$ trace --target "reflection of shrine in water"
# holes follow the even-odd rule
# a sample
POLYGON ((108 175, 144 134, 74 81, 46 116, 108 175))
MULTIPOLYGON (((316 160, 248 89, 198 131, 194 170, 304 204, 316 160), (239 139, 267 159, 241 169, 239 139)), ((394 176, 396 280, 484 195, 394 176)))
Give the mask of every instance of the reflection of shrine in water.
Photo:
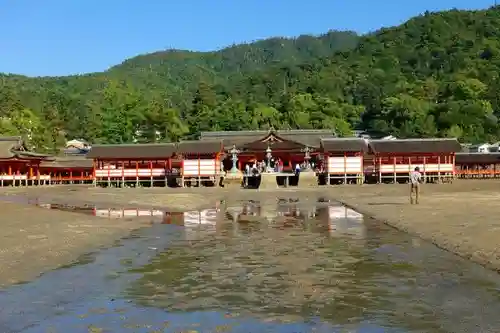
POLYGON ((316 203, 301 202, 293 200, 282 199, 277 202, 270 202, 248 201, 236 206, 227 206, 222 203, 217 203, 215 207, 198 211, 178 212, 172 212, 156 209, 124 208, 120 209, 112 208, 98 208, 93 206, 83 207, 76 207, 64 205, 48 204, 38 204, 38 206, 49 209, 68 210, 76 210, 100 217, 112 219, 131 218, 149 218, 153 221, 159 221, 163 224, 170 224, 182 226, 187 239, 199 238, 214 233, 218 227, 227 230, 234 229, 233 232, 239 233, 238 222, 252 223, 254 228, 260 224, 274 228, 293 227, 319 233, 327 233, 333 237, 345 236, 361 239, 366 238, 366 229, 364 222, 363 215, 351 209, 338 204, 320 201, 316 203))
POLYGON ((95 216, 109 218, 115 218, 119 219, 121 218, 142 217, 160 217, 164 215, 164 211, 152 209, 100 209, 94 208, 93 212, 95 216))
POLYGON ((337 236, 345 236, 354 237, 358 239, 364 239, 366 236, 366 228, 363 215, 347 207, 340 205, 337 206, 333 205, 317 208, 316 210, 317 220, 326 221, 330 235, 334 237, 337 236))
POLYGON ((236 222, 240 220, 246 220, 250 217, 261 217, 263 221, 274 222, 281 217, 290 217, 299 220, 303 220, 314 216, 314 210, 302 208, 300 208, 298 204, 280 205, 275 203, 269 204, 262 204, 253 202, 244 204, 241 206, 232 206, 227 208, 226 211, 228 218, 236 222))
POLYGON ((301 206, 298 204, 290 204, 288 205, 279 205, 277 209, 277 217, 293 217, 301 220, 305 220, 310 218, 314 218, 316 215, 316 207, 309 207, 311 208, 301 206))
POLYGON ((363 215, 351 209, 338 204, 323 203, 309 205, 298 202, 287 201, 280 204, 272 203, 259 204, 254 202, 250 203, 246 203, 240 206, 231 206, 226 208, 226 217, 235 223, 244 221, 247 222, 253 217, 261 217, 261 222, 272 227, 274 226, 278 227, 287 225, 291 222, 300 223, 306 230, 319 232, 321 233, 326 232, 333 237, 340 237, 345 236, 358 239, 364 239, 366 236, 366 230, 363 215))
POLYGON ((185 227, 186 235, 196 234, 198 238, 203 234, 211 233, 215 231, 218 223, 223 223, 223 217, 225 217, 226 222, 235 223, 252 220, 258 223, 265 223, 271 226, 279 226, 284 223, 295 222, 304 223, 308 221, 312 226, 304 226, 311 231, 328 232, 332 237, 347 236, 362 239, 366 237, 366 230, 363 215, 351 209, 341 205, 329 204, 323 206, 311 205, 302 205, 298 202, 272 203, 264 203, 249 201, 237 206, 222 207, 218 205, 214 208, 197 211, 179 212, 165 212, 160 210, 134 209, 93 209, 94 216, 113 218, 140 217, 160 217, 163 224, 173 224, 185 227), (224 216, 218 216, 222 209, 224 216))
POLYGON ((236 222, 243 220, 247 220, 248 218, 257 217, 262 217, 262 207, 260 203, 261 202, 249 201, 237 206, 233 206, 225 207, 225 214, 227 219, 231 221, 236 222))
POLYGON ((178 212, 168 212, 164 213, 163 224, 170 224, 182 226, 184 227, 183 232, 186 240, 193 240, 214 233, 216 230, 217 222, 219 218, 219 208, 213 208, 211 209, 206 209, 198 211, 178 212))
MULTIPOLYGON (((356 296, 358 289, 352 278, 357 278, 357 263, 362 260, 361 254, 365 244, 349 237, 330 237, 329 226, 346 222, 359 226, 364 221, 351 211, 331 203, 310 201, 296 202, 271 200, 266 202, 247 202, 234 205, 224 205, 219 212, 207 210, 199 214, 183 215, 193 218, 192 224, 218 223, 216 235, 205 237, 195 231, 200 228, 185 228, 190 241, 190 246, 173 248, 146 270, 157 274, 147 274, 140 286, 141 299, 157 307, 160 301, 167 310, 182 311, 199 307, 198 298, 209 296, 217 302, 214 306, 235 311, 245 309, 255 313, 281 313, 284 304, 288 304, 296 314, 305 309, 304 302, 314 302, 320 309, 332 300, 343 302, 344 289, 352 287, 356 296), (264 303, 268 308, 262 309, 264 303)), ((363 294, 357 302, 368 301, 363 294)), ((346 228, 335 227, 340 232, 346 228)), ((333 313, 337 308, 324 312, 333 313)))

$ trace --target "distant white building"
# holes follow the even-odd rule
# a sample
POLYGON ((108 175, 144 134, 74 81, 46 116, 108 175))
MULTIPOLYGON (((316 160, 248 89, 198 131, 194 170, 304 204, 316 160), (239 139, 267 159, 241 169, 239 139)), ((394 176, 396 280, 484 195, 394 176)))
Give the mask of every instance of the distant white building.
POLYGON ((84 140, 74 139, 66 142, 65 148, 62 149, 62 153, 65 155, 84 155, 91 149, 91 145, 87 142, 84 140))
POLYGON ((384 133, 375 131, 363 130, 353 130, 352 134, 355 138, 356 137, 364 139, 369 139, 367 140, 374 139, 391 140, 395 140, 398 138, 392 135, 386 135, 389 133, 384 133))
MULTIPOLYGON (((137 143, 141 141, 142 138, 143 140, 144 131, 139 129, 134 132, 133 141, 135 143, 137 143)), ((157 142, 163 139, 164 137, 162 134, 162 132, 156 130, 155 133, 155 137, 154 142, 157 142)))
POLYGON ((489 152, 500 152, 500 142, 496 142, 496 143, 490 145, 489 148, 489 152))
POLYGON ((498 150, 498 146, 491 145, 487 143, 482 143, 484 144, 477 144, 468 146, 468 152, 473 153, 484 153, 497 152, 498 150))
POLYGON ((84 140, 74 139, 66 142, 66 148, 73 148, 82 149, 86 149, 90 148, 90 144, 84 140))

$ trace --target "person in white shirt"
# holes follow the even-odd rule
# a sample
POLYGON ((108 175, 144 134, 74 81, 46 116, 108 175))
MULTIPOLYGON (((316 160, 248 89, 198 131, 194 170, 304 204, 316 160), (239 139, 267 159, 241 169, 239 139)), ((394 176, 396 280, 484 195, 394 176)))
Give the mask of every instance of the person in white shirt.
POLYGON ((248 183, 250 174, 250 165, 247 163, 245 166, 245 172, 243 180, 243 183, 244 187, 248 187, 248 183))
POLYGON ((251 169, 251 173, 252 175, 256 175, 258 172, 258 165, 256 161, 254 161, 252 165, 250 171, 251 169))
POLYGON ((301 168, 299 164, 297 163, 295 166, 295 174, 298 176, 300 174, 301 168))
POLYGON ((413 198, 413 194, 415 194, 415 203, 417 204, 419 203, 420 185, 422 181, 422 175, 421 175, 419 167, 416 167, 410 174, 410 203, 413 204, 414 202, 413 198))

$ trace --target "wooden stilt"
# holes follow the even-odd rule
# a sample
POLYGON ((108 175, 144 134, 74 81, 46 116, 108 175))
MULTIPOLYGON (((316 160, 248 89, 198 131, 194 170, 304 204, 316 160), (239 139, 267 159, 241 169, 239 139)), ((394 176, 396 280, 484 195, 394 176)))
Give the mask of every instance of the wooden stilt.
POLYGON ((347 184, 347 169, 348 171, 347 164, 347 155, 344 151, 344 165, 343 169, 344 169, 343 171, 344 175, 344 184, 347 184))
POLYGON ((124 188, 126 186, 125 181, 125 163, 123 160, 121 163, 121 187, 124 188))
POLYGON ((397 182, 396 164, 396 157, 393 156, 392 158, 393 160, 393 181, 395 185, 397 182))
POLYGON ((93 167, 92 172, 93 186, 95 187, 97 186, 97 182, 96 173, 97 164, 95 159, 93 159, 92 165, 93 167))
POLYGON ((150 187, 153 187, 154 183, 153 178, 153 168, 152 161, 149 161, 149 165, 150 177, 150 187))

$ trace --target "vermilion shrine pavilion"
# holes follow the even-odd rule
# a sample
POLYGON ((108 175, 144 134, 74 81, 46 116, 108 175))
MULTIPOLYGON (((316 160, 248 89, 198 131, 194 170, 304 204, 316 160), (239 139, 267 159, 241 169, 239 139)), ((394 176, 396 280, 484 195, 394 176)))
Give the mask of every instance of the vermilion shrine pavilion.
POLYGON ((272 130, 246 131, 202 132, 199 140, 174 143, 100 145, 94 145, 86 155, 58 157, 30 152, 19 137, 0 137, 0 186, 87 183, 103 186, 210 186, 222 184, 229 184, 228 180, 234 175, 241 175, 247 164, 258 164, 265 166, 259 173, 251 176, 259 179, 261 188, 264 184, 275 187, 279 184, 306 186, 322 184, 408 181, 408 174, 418 165, 427 180, 453 179, 457 175, 471 175, 478 169, 485 169, 493 177, 499 173, 500 157, 492 154, 487 158, 479 154, 460 154, 461 147, 456 139, 367 140, 359 138, 337 138, 332 130, 272 130), (279 171, 272 167, 275 161, 280 161, 279 171), (297 165, 301 166, 299 173, 294 173, 297 165))

